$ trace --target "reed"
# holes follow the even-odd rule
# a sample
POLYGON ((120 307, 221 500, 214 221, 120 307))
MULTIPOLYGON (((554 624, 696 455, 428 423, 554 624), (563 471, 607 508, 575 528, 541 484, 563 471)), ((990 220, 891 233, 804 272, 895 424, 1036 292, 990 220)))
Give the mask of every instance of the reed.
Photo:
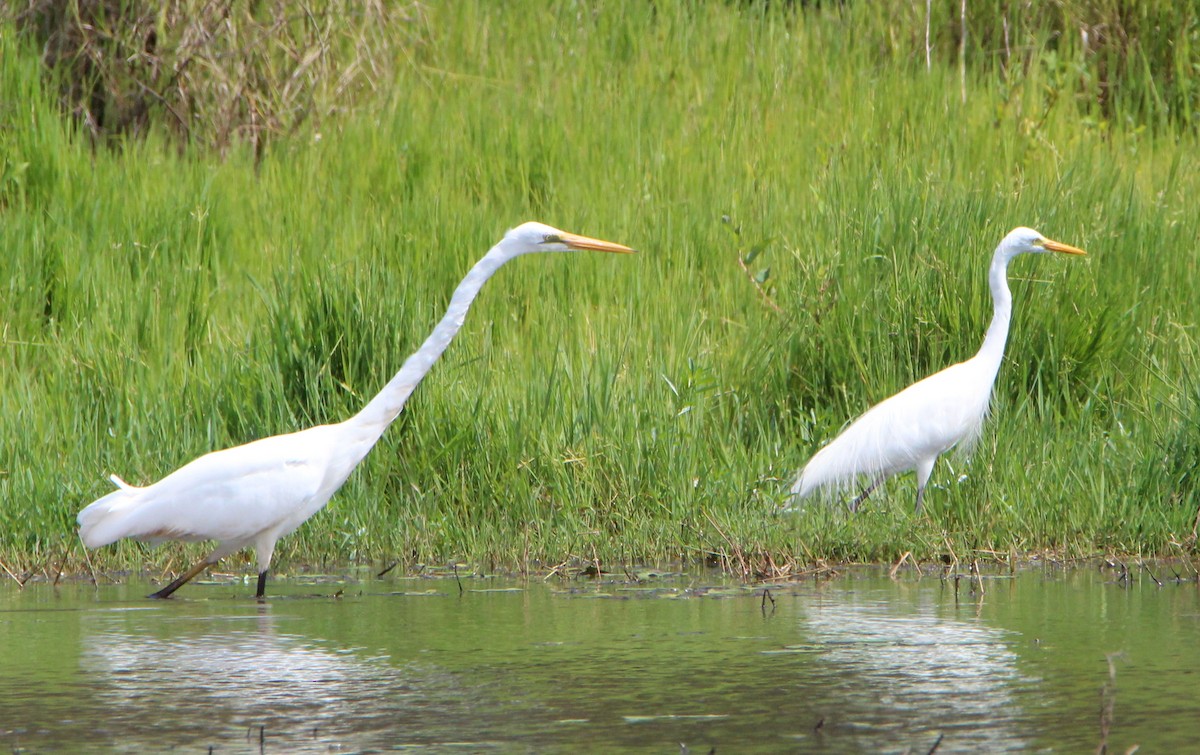
MULTIPOLYGON (((347 416, 378 390, 435 323, 460 276, 509 227, 530 218, 639 247, 638 258, 581 255, 518 260, 488 284, 457 340, 385 437, 327 509, 278 546, 280 571, 351 562, 467 560, 484 568, 543 568, 566 561, 714 561, 752 573, 778 564, 1024 554, 1194 554, 1200 433, 1195 305, 1200 156, 1190 115, 1156 116, 1131 65, 1102 108, 1055 61, 1097 67, 1099 54, 1029 21, 1011 28, 1022 65, 970 53, 964 83, 945 27, 927 70, 919 4, 895 4, 893 19, 873 4, 613 3, 450 3, 426 8, 420 45, 395 49, 394 72, 335 118, 307 119, 269 141, 183 146, 166 122, 110 149, 95 146, 59 108, 60 89, 27 36, 0 31, 0 282, 0 371, 0 559, 27 570, 63 560, 82 569, 74 513, 109 488, 108 472, 145 483, 212 449, 347 416), (1023 258, 1012 265, 1015 319, 989 425, 973 458, 938 463, 921 518, 911 514, 912 478, 893 481, 857 516, 812 504, 801 516, 777 513, 797 468, 850 417, 921 376, 975 353, 990 315, 985 266, 998 239, 1018 224, 1088 249, 1088 259, 1023 258)), ((103 568, 165 567, 196 555, 124 542, 92 556, 103 568)), ((1194 93, 1195 69, 1180 71, 1172 86, 1194 93)), ((1192 39, 1196 20, 1181 10, 1181 38, 1192 39)))

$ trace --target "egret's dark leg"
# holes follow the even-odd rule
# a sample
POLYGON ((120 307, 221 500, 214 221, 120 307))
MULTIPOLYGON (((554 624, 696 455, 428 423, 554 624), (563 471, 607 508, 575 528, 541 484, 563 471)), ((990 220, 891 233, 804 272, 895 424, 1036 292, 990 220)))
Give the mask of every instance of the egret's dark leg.
POLYGON ((935 457, 919 462, 916 468, 918 487, 915 509, 915 514, 920 514, 925 490, 931 475, 933 467, 937 457, 935 457))
POLYGON ((177 578, 162 589, 147 596, 154 599, 165 599, 170 597, 174 591, 190 580, 214 562, 204 559, 182 575, 177 578))
POLYGON ((926 489, 925 485, 920 485, 918 488, 915 507, 915 513, 920 514, 922 507, 923 497, 926 489))
POLYGON ((886 475, 881 475, 875 479, 855 498, 849 503, 849 508, 852 513, 856 513, 861 503, 868 498, 871 493, 886 479, 886 475))
POLYGON ((268 570, 262 570, 258 576, 256 598, 261 599, 265 598, 265 589, 268 570))

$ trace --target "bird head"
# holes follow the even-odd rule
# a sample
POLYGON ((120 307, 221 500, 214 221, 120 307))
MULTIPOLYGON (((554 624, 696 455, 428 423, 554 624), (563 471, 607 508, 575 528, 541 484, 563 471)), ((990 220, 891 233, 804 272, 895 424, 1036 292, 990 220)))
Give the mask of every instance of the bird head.
POLYGON ((1057 252, 1075 255, 1086 255, 1085 251, 1076 247, 1046 238, 1035 230, 1025 227, 1018 227, 1009 233, 1001 243, 1001 247, 1007 249, 1010 257, 1026 253, 1036 253, 1057 252))
POLYGON ((526 222, 508 231, 505 235, 503 243, 517 254, 544 252, 596 251, 616 253, 635 253, 633 249, 619 244, 570 233, 538 222, 526 222))

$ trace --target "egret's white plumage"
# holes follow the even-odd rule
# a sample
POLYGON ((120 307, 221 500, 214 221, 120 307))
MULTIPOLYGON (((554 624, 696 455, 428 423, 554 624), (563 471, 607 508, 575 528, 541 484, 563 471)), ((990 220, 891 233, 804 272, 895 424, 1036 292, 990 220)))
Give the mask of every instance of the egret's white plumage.
POLYGON ((1017 255, 1051 251, 1084 255, 1084 250, 1047 239, 1030 228, 1016 228, 1003 239, 995 251, 989 271, 989 282, 995 310, 981 349, 974 357, 933 374, 872 407, 815 455, 800 472, 791 493, 802 498, 821 488, 845 490, 865 476, 870 484, 851 504, 852 511, 885 478, 911 469, 917 472, 918 489, 916 507, 919 512, 925 489, 937 457, 954 446, 970 447, 979 436, 988 408, 994 382, 1002 360, 1011 318, 1012 300, 1007 281, 1007 265, 1017 255))
POLYGON ((130 485, 114 475, 110 478, 119 488, 86 507, 77 515, 81 538, 88 548, 97 548, 125 537, 148 541, 179 540, 190 541, 217 540, 217 547, 207 558, 151 597, 166 597, 206 567, 247 546, 255 546, 259 571, 257 596, 263 597, 267 573, 277 539, 292 532, 327 503, 404 407, 405 402, 460 329, 469 308, 485 281, 508 261, 525 253, 586 250, 626 253, 634 251, 621 245, 568 233, 531 221, 511 230, 469 272, 453 293, 446 313, 418 351, 411 355, 393 378, 358 414, 342 422, 271 437, 203 455, 153 484, 143 487, 130 485))

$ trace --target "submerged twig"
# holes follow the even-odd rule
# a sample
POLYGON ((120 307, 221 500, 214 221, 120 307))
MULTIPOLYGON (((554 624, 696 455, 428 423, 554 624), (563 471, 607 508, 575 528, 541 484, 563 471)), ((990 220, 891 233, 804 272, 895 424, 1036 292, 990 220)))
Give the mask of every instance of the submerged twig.
POLYGON ((601 579, 602 571, 601 563, 594 543, 591 544, 592 557, 592 561, 595 571, 597 580, 601 579))
POLYGON ((1115 682, 1116 670, 1114 660, 1123 656, 1122 651, 1106 654, 1109 674, 1108 680, 1101 687, 1100 733, 1100 740, 1096 751, 1098 755, 1107 754, 1108 738, 1114 718, 1115 698, 1115 682))
POLYGON ((65 568, 69 555, 71 546, 68 544, 64 549, 64 553, 55 572, 55 575, 52 581, 52 586, 58 586, 65 568))
MULTIPOLYGON (((259 750, 261 755, 265 752, 265 725, 259 725, 258 730, 259 750)), ((255 727, 252 725, 248 727, 246 734, 246 740, 249 741, 251 737, 255 727)))
POLYGON ((572 559, 570 558, 557 564, 552 567, 543 578, 544 582, 555 576, 565 576, 564 573, 572 559))
POLYGON ((1114 562, 1119 568, 1118 580, 1121 585, 1127 587, 1131 586, 1132 579, 1128 567, 1126 563, 1118 560, 1114 562))
POLYGON ((769 599, 771 606, 771 613, 774 613, 776 606, 776 601, 770 593, 768 588, 764 588, 761 606, 761 610, 765 616, 767 612, 766 607, 767 602, 769 599))
POLYGON ((933 755, 938 749, 944 738, 944 733, 939 733, 938 737, 926 755, 933 755))
POLYGON ((1141 562, 1141 566, 1156 584, 1158 587, 1162 587, 1163 584, 1157 577, 1150 568, 1145 562, 1141 562))
MULTIPOLYGON (((88 550, 85 545, 82 551, 86 565, 87 565, 91 580, 94 586, 98 586, 95 570, 88 553, 88 550)), ((81 538, 80 541, 82 543, 81 538)))
POLYGON ((975 581, 978 585, 979 591, 981 596, 986 595, 986 590, 981 576, 979 571, 978 560, 973 558, 971 565, 971 569, 975 581))
POLYGON ((18 585, 22 590, 24 586, 24 581, 13 572, 3 560, 0 560, 0 565, 4 570, 18 585))
POLYGON ((397 560, 394 561, 388 566, 381 571, 377 573, 376 577, 381 578, 397 567, 401 561, 397 560))

